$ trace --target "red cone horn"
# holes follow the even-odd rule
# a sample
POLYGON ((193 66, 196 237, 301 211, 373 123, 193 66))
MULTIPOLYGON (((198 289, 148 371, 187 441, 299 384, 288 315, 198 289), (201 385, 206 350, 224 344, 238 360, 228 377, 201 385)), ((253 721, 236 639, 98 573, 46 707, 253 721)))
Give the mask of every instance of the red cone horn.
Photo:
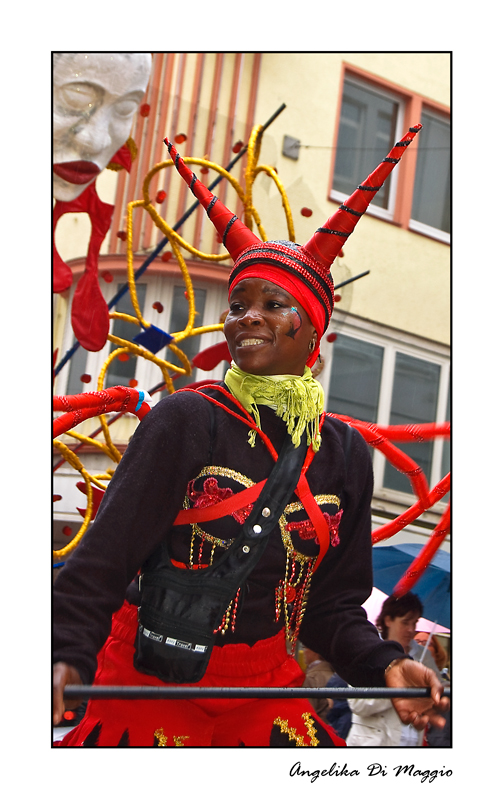
POLYGON ((244 250, 253 245, 262 244, 261 240, 240 220, 197 178, 195 174, 185 163, 171 142, 165 137, 164 142, 167 146, 171 157, 177 170, 189 187, 194 195, 205 209, 209 218, 222 238, 222 242, 235 261, 244 250))
POLYGON ((355 191, 346 202, 330 217, 325 226, 318 229, 303 248, 328 270, 372 200, 404 153, 405 149, 423 126, 419 124, 409 129, 406 135, 394 146, 388 155, 355 191))

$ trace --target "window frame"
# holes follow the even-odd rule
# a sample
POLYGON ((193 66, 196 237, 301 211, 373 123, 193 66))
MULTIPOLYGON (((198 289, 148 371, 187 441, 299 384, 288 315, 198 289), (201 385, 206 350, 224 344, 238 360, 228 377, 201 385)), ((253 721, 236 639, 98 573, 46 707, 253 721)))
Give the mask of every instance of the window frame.
MULTIPOLYGON (((447 244, 451 244, 451 233, 442 230, 416 220, 410 214, 409 225, 409 230, 419 233, 438 240, 447 244)), ((450 120, 449 115, 443 114, 424 103, 421 110, 421 114, 426 114, 443 121, 447 123, 449 128, 450 148, 451 146, 451 139, 450 120)), ((411 194, 411 205, 413 205, 414 189, 414 182, 411 194)), ((451 157, 450 164, 451 166, 451 157)))
MULTIPOLYGON (((393 135, 394 142, 401 138, 404 125, 405 108, 403 98, 398 94, 371 82, 367 82, 348 72, 343 81, 340 102, 340 107, 337 124, 337 135, 338 137, 341 117, 341 110, 343 103, 343 96, 345 84, 351 84, 398 103, 398 110, 395 131, 393 135)), ((396 202, 398 183, 398 170, 393 170, 390 176, 389 202, 387 208, 382 208, 372 203, 368 206, 367 214, 388 221, 393 221, 396 202)), ((349 194, 330 188, 330 199, 342 203, 348 199, 349 194)), ((331 185, 333 181, 336 166, 337 148, 336 142, 336 150, 333 162, 331 176, 331 185)), ((363 175, 358 179, 362 181, 367 176, 363 175)))
MULTIPOLYGON (((391 99, 395 100, 399 103, 396 142, 402 137, 406 129, 420 122, 423 111, 444 119, 450 124, 451 116, 449 107, 358 68, 344 62, 335 124, 334 149, 329 174, 328 201, 340 203, 348 199, 348 195, 332 188, 336 162, 339 130, 345 83, 349 82, 391 99)), ((387 210, 375 206, 371 203, 366 211, 366 215, 388 222, 417 234, 422 235, 448 245, 451 243, 451 234, 412 219, 411 214, 413 198, 417 150, 412 145, 409 149, 408 158, 401 161, 401 169, 392 170, 390 191, 389 206, 387 210)), ((359 179, 364 180, 365 174, 359 179)))

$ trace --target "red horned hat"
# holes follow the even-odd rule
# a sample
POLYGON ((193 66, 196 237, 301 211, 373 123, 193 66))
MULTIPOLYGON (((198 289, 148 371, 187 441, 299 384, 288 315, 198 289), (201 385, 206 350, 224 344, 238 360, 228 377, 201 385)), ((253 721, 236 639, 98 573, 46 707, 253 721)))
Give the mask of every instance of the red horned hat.
MULTIPOLYGON (((209 218, 222 238, 222 242, 232 257, 234 264, 229 279, 229 293, 238 282, 248 277, 259 277, 277 284, 293 295, 304 308, 317 331, 319 342, 330 321, 334 304, 334 290, 330 267, 372 200, 422 126, 418 124, 408 130, 407 134, 393 147, 389 154, 327 221, 323 227, 319 228, 303 247, 290 241, 262 241, 223 204, 196 176, 184 162, 171 142, 164 140, 175 166, 195 196, 206 210, 209 218)), ((311 366, 316 360, 319 350, 318 345, 307 364, 311 366)))

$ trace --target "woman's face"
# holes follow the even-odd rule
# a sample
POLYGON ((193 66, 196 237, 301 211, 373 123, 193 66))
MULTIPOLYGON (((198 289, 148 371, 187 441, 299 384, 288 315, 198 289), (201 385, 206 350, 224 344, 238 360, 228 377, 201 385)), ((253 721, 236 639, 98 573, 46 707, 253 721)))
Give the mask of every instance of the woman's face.
MULTIPOLYGON (((414 637, 415 641, 424 648, 429 640, 429 633, 421 631, 415 634, 414 637)), ((434 657, 436 656, 436 649, 432 637, 428 647, 428 648, 434 657)))
POLYGON ((274 375, 281 374, 302 375, 310 352, 310 342, 316 340, 316 332, 307 314, 291 294, 271 282, 258 278, 245 278, 234 287, 229 299, 230 308, 224 324, 224 331, 232 358, 238 367, 244 371, 257 375, 274 375))
POLYGON ((151 55, 146 53, 80 53, 72 54, 63 53, 55 57, 53 79, 53 195, 58 200, 69 202, 79 196, 107 165, 112 157, 127 140, 131 131, 132 118, 144 95, 150 75, 151 55))
POLYGON ((404 616, 391 618, 390 616, 385 616, 385 624, 388 630, 388 639, 399 642, 407 653, 408 652, 410 643, 414 637, 419 616, 416 612, 410 612, 404 616))

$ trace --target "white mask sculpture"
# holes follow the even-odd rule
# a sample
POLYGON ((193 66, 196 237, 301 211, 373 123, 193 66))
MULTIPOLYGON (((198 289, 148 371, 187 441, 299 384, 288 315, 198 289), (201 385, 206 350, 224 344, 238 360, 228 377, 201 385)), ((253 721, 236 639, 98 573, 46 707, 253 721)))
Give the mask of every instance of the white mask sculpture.
MULTIPOLYGON (((128 141, 134 116, 145 94, 149 79, 152 59, 150 53, 54 53, 53 85, 53 194, 56 201, 53 212, 53 230, 62 214, 73 212, 87 212, 91 221, 91 231, 84 273, 77 284, 72 303, 71 326, 79 343, 89 351, 100 351, 105 344, 109 328, 109 312, 98 282, 98 256, 101 245, 111 223, 114 207, 101 201, 96 192, 95 180, 128 141)), ((53 245, 53 292, 62 293, 71 286, 73 278, 72 272, 53 245)))
POLYGON ((59 201, 72 201, 104 170, 114 154, 127 140, 130 134, 133 117, 146 91, 151 67, 151 55, 147 53, 60 53, 54 55, 53 90, 53 195, 59 201))

